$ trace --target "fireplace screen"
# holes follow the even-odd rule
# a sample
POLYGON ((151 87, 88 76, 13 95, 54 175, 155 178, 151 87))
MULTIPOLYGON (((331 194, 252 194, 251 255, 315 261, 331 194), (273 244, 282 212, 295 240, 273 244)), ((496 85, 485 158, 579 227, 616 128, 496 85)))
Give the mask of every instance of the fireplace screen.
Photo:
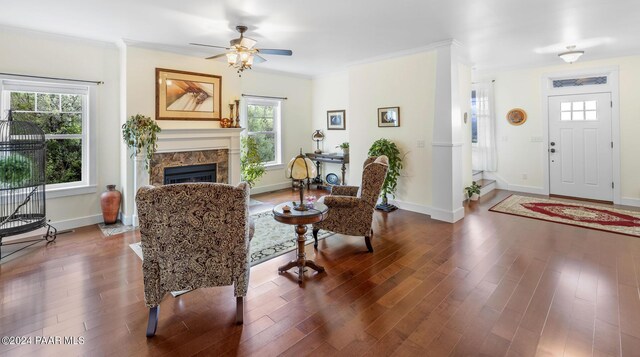
POLYGON ((23 249, 44 239, 48 242, 55 240, 57 230, 46 223, 45 198, 45 134, 39 127, 32 123, 23 121, 13 121, 11 110, 7 119, 0 121, 0 260, 16 251, 2 257, 2 247, 11 244, 28 244, 23 249), (48 227, 47 234, 41 239, 22 241, 16 243, 2 243, 5 237, 29 232, 44 227, 48 227))
POLYGON ((193 165, 173 167, 168 167, 164 169, 164 184, 173 184, 189 182, 216 182, 216 177, 217 173, 216 164, 205 164, 201 165, 193 165))

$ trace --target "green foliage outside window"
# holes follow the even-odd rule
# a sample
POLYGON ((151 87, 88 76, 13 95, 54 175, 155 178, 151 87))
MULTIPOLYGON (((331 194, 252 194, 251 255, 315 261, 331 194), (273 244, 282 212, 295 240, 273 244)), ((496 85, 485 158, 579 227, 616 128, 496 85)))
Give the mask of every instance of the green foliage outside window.
POLYGON ((276 110, 274 106, 270 105, 247 105, 247 116, 249 136, 255 139, 256 149, 262 162, 272 162, 276 160, 276 144, 275 120, 276 110))
POLYGON ((74 182, 82 181, 82 148, 83 96, 72 94, 38 93, 30 92, 10 92, 10 107, 13 111, 13 120, 30 122, 35 124, 43 130, 48 136, 46 143, 46 157, 45 168, 47 184, 74 182), (56 138, 55 135, 73 135, 77 138, 56 138))
POLYGON ((12 188, 15 187, 20 187, 31 179, 31 170, 32 160, 29 158, 22 155, 13 153, 1 158, 0 159, 0 183, 12 188))

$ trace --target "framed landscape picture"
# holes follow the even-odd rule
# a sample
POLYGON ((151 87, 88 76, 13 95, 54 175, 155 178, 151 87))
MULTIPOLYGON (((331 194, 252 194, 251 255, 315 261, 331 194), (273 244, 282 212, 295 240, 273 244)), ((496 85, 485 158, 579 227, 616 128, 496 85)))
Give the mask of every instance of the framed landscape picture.
POLYGON ((201 120, 218 121, 221 117, 221 76, 173 70, 168 69, 156 68, 156 120, 201 120))
POLYGON ((346 130, 346 117, 345 110, 334 110, 332 111, 327 111, 327 130, 346 130))
POLYGON ((378 127, 400 127, 400 111, 399 107, 387 107, 385 108, 378 108, 378 127))

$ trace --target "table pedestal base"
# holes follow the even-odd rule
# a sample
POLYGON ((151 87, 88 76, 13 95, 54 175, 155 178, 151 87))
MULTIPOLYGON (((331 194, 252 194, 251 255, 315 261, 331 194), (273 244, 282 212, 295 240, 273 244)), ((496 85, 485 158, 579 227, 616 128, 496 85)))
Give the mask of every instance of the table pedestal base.
POLYGON ((318 272, 324 272, 324 267, 317 265, 314 261, 306 259, 305 246, 306 239, 305 238, 305 234, 307 231, 306 225, 296 225, 295 229, 298 236, 297 243, 298 243, 297 252, 297 259, 293 260, 286 264, 278 268, 278 272, 282 273, 294 267, 298 267, 298 282, 301 283, 303 282, 305 267, 309 267, 318 272))

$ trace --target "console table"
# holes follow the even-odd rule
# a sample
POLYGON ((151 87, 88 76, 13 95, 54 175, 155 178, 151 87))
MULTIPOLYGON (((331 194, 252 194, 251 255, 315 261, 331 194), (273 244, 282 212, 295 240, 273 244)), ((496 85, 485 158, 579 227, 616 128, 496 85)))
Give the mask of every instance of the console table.
MULTIPOLYGON (((349 154, 344 155, 340 153, 323 153, 319 154, 311 153, 304 154, 311 160, 316 162, 317 169, 318 173, 318 178, 322 179, 320 176, 320 162, 330 163, 334 163, 341 164, 341 184, 344 185, 345 183, 346 163, 347 165, 349 162, 349 154)), ((320 185, 315 178, 313 183, 320 185)))

